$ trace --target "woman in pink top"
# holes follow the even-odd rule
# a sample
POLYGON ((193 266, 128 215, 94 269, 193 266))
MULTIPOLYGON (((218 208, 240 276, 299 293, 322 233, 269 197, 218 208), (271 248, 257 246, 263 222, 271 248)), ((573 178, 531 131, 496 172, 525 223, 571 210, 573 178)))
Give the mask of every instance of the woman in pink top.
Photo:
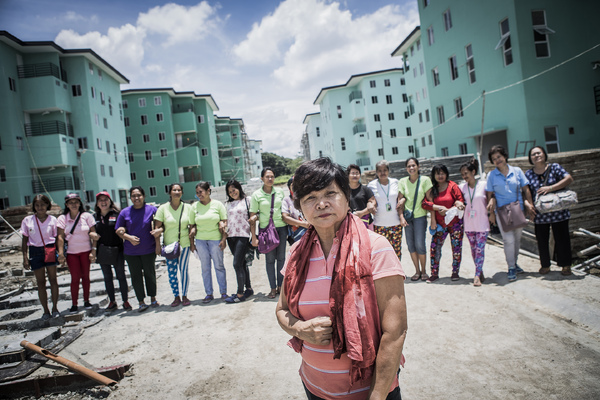
POLYGON ((44 247, 54 247, 57 234, 57 221, 55 217, 47 215, 47 211, 51 210, 51 201, 44 195, 38 195, 33 198, 32 208, 35 215, 27 216, 21 223, 23 262, 24 269, 31 269, 35 274, 38 291, 38 296, 44 311, 42 318, 45 321, 51 317, 59 317, 59 312, 57 308, 59 294, 59 289, 57 281, 57 271, 56 252, 54 251, 53 261, 49 262, 45 262, 45 252, 44 247), (46 286, 46 272, 47 274, 51 289, 51 295, 53 306, 51 315, 48 306, 46 286))
POLYGON ((300 374, 308 399, 400 399, 397 373, 403 361, 402 351, 407 329, 406 308, 404 292, 404 273, 394 250, 386 238, 367 229, 361 219, 349 212, 350 185, 344 170, 327 158, 320 158, 305 163, 298 168, 294 177, 294 202, 311 226, 301 240, 293 245, 286 265, 283 270, 284 282, 276 312, 280 327, 293 336, 289 345, 303 356, 300 374))
POLYGON ((475 276, 473 282, 474 286, 481 286, 484 280, 482 268, 484 263, 485 247, 489 231, 489 224, 485 189, 486 185, 486 181, 476 181, 475 176, 478 172, 479 162, 474 158, 463 164, 460 169, 462 177, 466 182, 459 186, 465 199, 464 220, 464 227, 465 233, 470 243, 472 255, 476 268, 475 276))
POLYGON ((65 197, 65 208, 62 215, 58 217, 58 235, 57 240, 58 260, 63 266, 66 260, 71 276, 71 282, 70 286, 72 301, 72 306, 69 312, 76 312, 78 308, 79 283, 82 282, 84 302, 84 307, 90 309, 92 306, 89 301, 90 283, 90 265, 96 256, 91 253, 92 248, 89 233, 95 231, 95 220, 93 216, 85 211, 79 195, 75 193, 71 193, 65 197), (68 244, 65 258, 64 251, 64 245, 66 241, 68 244))

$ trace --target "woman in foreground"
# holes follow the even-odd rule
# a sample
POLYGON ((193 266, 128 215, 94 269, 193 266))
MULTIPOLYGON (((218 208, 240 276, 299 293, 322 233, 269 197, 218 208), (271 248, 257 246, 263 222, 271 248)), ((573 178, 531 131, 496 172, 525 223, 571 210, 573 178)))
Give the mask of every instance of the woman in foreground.
POLYGON ((385 238, 368 230, 359 218, 348 212, 349 184, 343 169, 328 158, 321 158, 305 163, 299 167, 294 178, 295 204, 312 226, 304 237, 291 248, 289 260, 283 270, 284 284, 275 314, 281 327, 293 337, 289 343, 303 357, 300 373, 308 399, 401 399, 397 376, 399 367, 403 362, 402 351, 407 329, 406 308, 404 292, 404 273, 395 251, 385 238))

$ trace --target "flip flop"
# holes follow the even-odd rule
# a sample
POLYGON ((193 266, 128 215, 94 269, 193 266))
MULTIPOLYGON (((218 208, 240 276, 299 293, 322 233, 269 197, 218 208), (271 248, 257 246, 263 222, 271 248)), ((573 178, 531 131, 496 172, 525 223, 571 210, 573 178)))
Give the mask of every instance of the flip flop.
POLYGON ((421 279, 422 274, 421 273, 417 273, 411 277, 411 281, 417 281, 421 279))
POLYGON ((421 280, 426 281, 430 278, 429 277, 427 273, 422 273, 421 276, 421 280))

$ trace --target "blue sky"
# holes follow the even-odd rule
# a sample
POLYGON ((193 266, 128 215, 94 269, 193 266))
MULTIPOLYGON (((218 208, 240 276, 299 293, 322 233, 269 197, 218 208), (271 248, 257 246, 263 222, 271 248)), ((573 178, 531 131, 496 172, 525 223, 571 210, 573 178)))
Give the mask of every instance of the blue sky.
POLYGON ((419 22, 416 0, 339 0, 266 0, 178 1, 170 3, 154 0, 104 1, 30 0, 0 0, 0 30, 6 30, 24 41, 53 41, 65 48, 91 48, 127 77, 132 82, 121 89, 161 87, 171 87, 179 91, 194 91, 198 94, 211 94, 220 108, 216 115, 243 118, 249 137, 263 140, 263 150, 290 157, 298 155, 305 114, 319 111, 312 103, 322 87, 344 84, 351 75, 400 66, 400 60, 389 55, 419 22))

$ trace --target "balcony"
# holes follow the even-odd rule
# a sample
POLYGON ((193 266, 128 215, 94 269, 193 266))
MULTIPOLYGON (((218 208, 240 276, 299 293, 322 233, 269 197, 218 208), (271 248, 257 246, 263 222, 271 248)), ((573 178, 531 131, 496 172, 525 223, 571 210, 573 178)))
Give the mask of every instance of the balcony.
POLYGON ((216 125, 216 132, 218 133, 229 132, 227 133, 231 132, 231 130, 229 126, 225 125, 216 125))
POLYGON ((75 190, 72 178, 64 176, 62 177, 58 177, 42 179, 41 181, 37 180, 32 180, 32 187, 33 193, 40 193, 65 190, 75 190))
POLYGON ((360 133, 354 135, 354 143, 355 149, 369 149, 370 146, 369 141, 369 137, 368 133, 364 132, 360 132, 360 133))
POLYGON ((172 107, 172 113, 174 114, 192 112, 190 113, 194 113, 194 107, 193 103, 187 103, 183 104, 174 104, 172 107))
POLYGON ((232 140, 231 136, 228 131, 227 133, 225 133, 217 134, 217 144, 219 148, 231 148, 232 146, 232 140))
POLYGON ((192 112, 180 112, 173 114, 173 123, 174 133, 183 132, 196 132, 196 115, 192 112))
POLYGON ((59 134, 66 135, 70 137, 74 137, 73 128, 71 124, 67 124, 61 121, 44 121, 41 122, 25 124, 25 132, 27 137, 48 135, 59 134))
POLYGON ((193 145, 182 148, 178 149, 176 153, 177 155, 177 161, 178 165, 183 166, 201 166, 199 147, 193 145))
POLYGON ((76 146, 77 142, 74 138, 68 137, 63 134, 41 133, 35 133, 27 133, 27 140, 31 153, 31 157, 35 160, 36 168, 46 168, 62 166, 77 166, 77 155, 76 146))
POLYGON ((349 98, 349 102, 351 102, 355 99, 362 99, 362 91, 354 91, 350 93, 349 98))
POLYGON ((366 132, 366 125, 364 124, 355 124, 353 128, 353 134, 355 135, 359 133, 363 133, 366 132))
POLYGON ((367 158, 362 158, 356 159, 356 165, 357 165, 361 167, 363 166, 367 166, 371 164, 370 159, 369 157, 365 157, 367 158))
POLYGON ((66 71, 55 64, 48 62, 44 63, 30 64, 20 65, 17 67, 18 71, 18 78, 29 78, 49 76, 53 76, 61 80, 66 83, 68 83, 66 71))

